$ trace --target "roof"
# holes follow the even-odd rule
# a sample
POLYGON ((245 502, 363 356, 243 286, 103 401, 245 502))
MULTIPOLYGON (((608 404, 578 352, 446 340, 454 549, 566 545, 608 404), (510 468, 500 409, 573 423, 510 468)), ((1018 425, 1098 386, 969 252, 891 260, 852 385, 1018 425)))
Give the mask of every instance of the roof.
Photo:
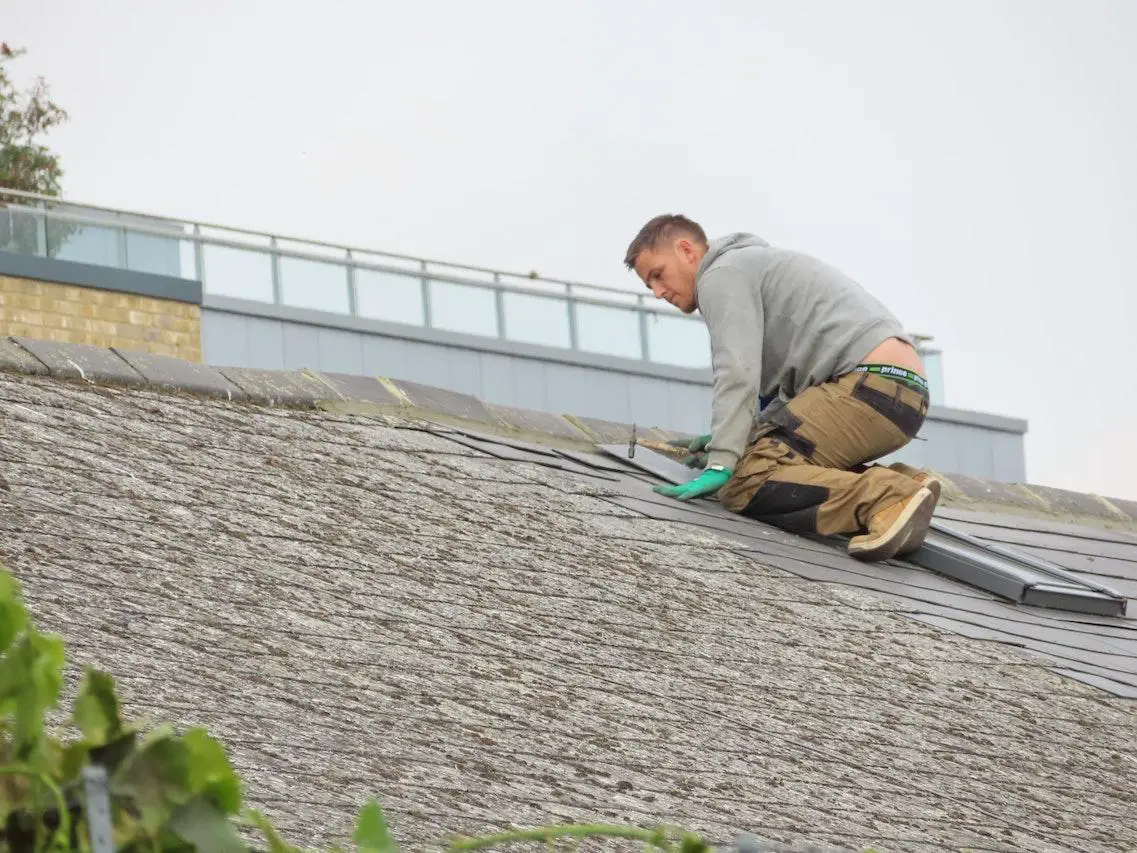
MULTIPOLYGON (((263 808, 293 842, 317 847, 345 839, 365 797, 377 795, 405 849, 425 849, 449 835, 570 820, 681 824, 724 846, 744 832, 779 841, 894 850, 1132 850, 1137 844, 1131 808, 1137 792, 1137 632, 1133 615, 1105 618, 1018 605, 907 563, 862 564, 835 548, 724 513, 713 500, 685 506, 652 493, 654 480, 594 446, 628 439, 623 426, 493 408, 471 398, 385 379, 213 368, 92 348, 5 342, 0 359, 0 559, 22 580, 32 614, 69 643, 73 669, 92 662, 117 676, 129 713, 207 727, 227 744, 252 804, 263 808)), ((967 492, 1016 493, 1008 486, 965 484, 947 491, 941 517, 991 540, 1010 541, 1137 594, 1137 538, 1118 501, 1091 514, 1051 505, 1063 522, 1003 501, 1000 513, 980 512, 967 492)))

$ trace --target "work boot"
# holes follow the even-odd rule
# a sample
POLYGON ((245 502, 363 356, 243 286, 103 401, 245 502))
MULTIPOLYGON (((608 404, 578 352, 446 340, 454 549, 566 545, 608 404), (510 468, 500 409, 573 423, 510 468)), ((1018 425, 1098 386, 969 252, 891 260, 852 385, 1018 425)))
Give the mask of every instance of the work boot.
POLYGON ((923 486, 931 490, 938 504, 942 489, 942 479, 934 473, 925 469, 918 469, 901 462, 896 462, 884 467, 898 472, 915 480, 923 486))
POLYGON ((929 488, 922 486, 915 494, 891 505, 878 512, 869 519, 868 532, 851 538, 846 551, 853 557, 863 561, 882 561, 894 557, 902 548, 909 552, 922 546, 936 503, 935 496, 929 488))

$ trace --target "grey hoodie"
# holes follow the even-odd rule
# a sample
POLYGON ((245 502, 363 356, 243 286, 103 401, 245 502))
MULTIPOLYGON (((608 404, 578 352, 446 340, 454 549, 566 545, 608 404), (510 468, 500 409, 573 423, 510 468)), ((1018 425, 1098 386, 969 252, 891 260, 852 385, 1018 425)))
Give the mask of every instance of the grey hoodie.
POLYGON ((879 344, 892 336, 913 343, 896 317, 858 283, 836 269, 808 255, 772 246, 752 234, 737 233, 712 241, 696 272, 696 300, 708 328, 712 352, 713 385, 712 418, 708 462, 734 469, 744 450, 756 415, 759 396, 779 395, 782 400, 794 397, 808 387, 848 372, 879 344))

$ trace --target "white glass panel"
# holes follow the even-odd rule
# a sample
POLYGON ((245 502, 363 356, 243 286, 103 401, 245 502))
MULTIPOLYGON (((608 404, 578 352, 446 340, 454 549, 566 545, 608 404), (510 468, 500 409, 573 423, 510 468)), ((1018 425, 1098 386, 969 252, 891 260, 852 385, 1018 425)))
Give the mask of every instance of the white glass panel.
POLYGON ((182 266, 179 239, 145 234, 126 232, 126 257, 128 269, 138 271, 177 277, 181 274, 182 266))
POLYGON ((431 325, 435 328, 485 336, 497 336, 497 321, 494 292, 489 289, 432 280, 429 282, 431 303, 431 325))
POLYGON ((504 305, 506 337, 515 341, 568 348, 570 343, 568 303, 563 299, 505 292, 504 305))
POLYGON ((119 249, 120 229, 86 225, 72 221, 54 219, 49 216, 46 224, 48 255, 58 259, 84 263, 115 267, 121 266, 121 260, 119 249))
POLYGON ((205 244, 203 248, 204 288, 207 293, 270 303, 274 301, 270 255, 265 252, 205 244))
POLYGON ((647 322, 650 361, 686 367, 699 368, 709 367, 711 363, 709 337, 705 324, 699 319, 648 313, 647 322))
POLYGON ((13 208, 0 208, 0 251, 34 255, 42 255, 40 232, 40 219, 37 215, 13 208))
POLYGON ((373 270, 357 269, 356 276, 357 310, 359 316, 418 326, 424 325, 424 312, 420 277, 373 270))
POLYGON ((637 312, 620 308, 612 308, 588 304, 576 304, 576 309, 579 349, 586 351, 638 359, 642 358, 637 312))
POLYGON ((346 267, 340 264, 287 257, 280 257, 281 297, 282 304, 297 307, 340 313, 350 313, 346 267))

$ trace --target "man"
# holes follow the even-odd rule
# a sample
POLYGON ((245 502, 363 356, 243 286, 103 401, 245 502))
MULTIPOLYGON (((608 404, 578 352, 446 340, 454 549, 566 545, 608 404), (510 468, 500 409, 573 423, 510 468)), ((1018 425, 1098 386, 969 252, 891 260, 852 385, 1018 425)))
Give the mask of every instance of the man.
POLYGON ((929 400, 923 363, 899 321, 860 285, 836 269, 806 254, 774 247, 752 234, 737 233, 709 242, 701 226, 682 215, 661 215, 647 222, 629 246, 624 262, 654 294, 689 314, 697 309, 706 323, 711 341, 713 377, 711 433, 692 442, 689 449, 706 456, 704 471, 689 483, 656 490, 682 500, 717 493, 727 510, 798 532, 851 536, 847 552, 860 560, 881 560, 910 553, 922 545, 940 491, 939 481, 905 465, 864 465, 904 446, 917 434, 926 416, 929 400))

